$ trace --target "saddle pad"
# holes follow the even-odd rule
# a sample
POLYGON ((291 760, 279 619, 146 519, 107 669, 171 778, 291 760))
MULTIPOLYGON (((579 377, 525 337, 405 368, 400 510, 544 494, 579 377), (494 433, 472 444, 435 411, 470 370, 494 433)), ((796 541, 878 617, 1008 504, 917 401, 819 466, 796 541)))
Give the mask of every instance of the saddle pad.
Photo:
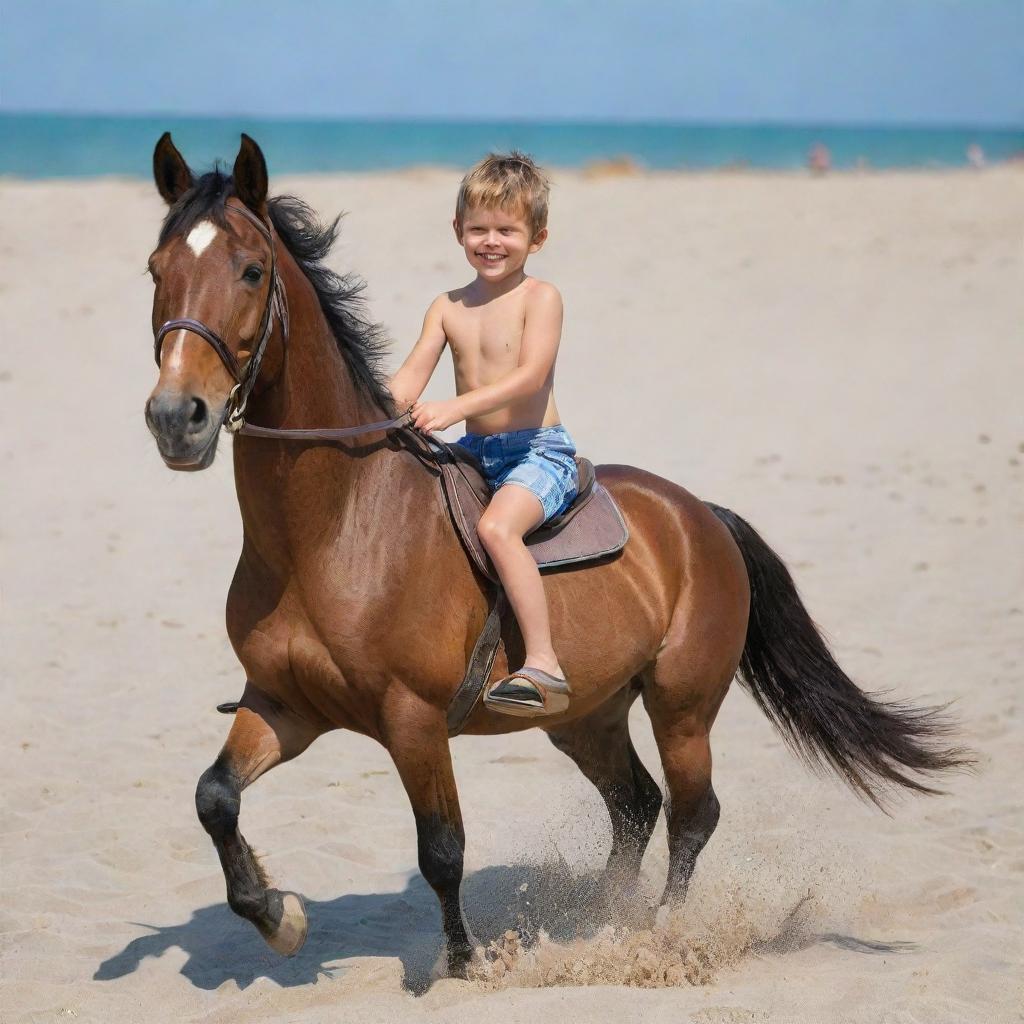
MULTIPOLYGON (((611 495, 597 482, 592 465, 588 460, 577 458, 580 484, 579 494, 566 511, 526 537, 526 544, 541 570, 569 566, 579 566, 614 555, 624 547, 629 535, 627 526, 611 495)), ((476 527, 491 492, 471 456, 464 457, 460 448, 448 447, 449 457, 440 461, 441 479, 454 523, 467 552, 481 573, 493 581, 497 581, 497 575, 479 538, 476 527)))

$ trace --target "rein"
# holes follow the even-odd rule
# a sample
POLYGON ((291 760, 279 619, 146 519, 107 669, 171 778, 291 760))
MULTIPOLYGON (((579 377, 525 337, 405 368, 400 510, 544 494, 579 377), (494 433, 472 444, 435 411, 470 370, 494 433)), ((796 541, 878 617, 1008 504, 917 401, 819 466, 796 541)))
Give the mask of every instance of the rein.
POLYGON ((409 409, 397 418, 343 428, 293 429, 263 427, 247 423, 244 418, 246 406, 255 384, 276 317, 281 323, 283 345, 287 346, 289 335, 289 317, 286 291, 277 270, 276 245, 271 225, 244 206, 229 206, 232 211, 240 213, 258 230, 268 244, 270 252, 270 282, 257 336, 258 340, 246 364, 242 367, 223 339, 207 325, 197 319, 185 317, 166 320, 156 332, 154 343, 155 362, 160 366, 163 341, 167 334, 177 330, 185 330, 203 339, 216 353, 235 382, 227 400, 223 425, 229 432, 254 437, 304 441, 316 440, 333 441, 405 425, 411 417, 409 409))
POLYGON ((412 418, 408 410, 397 418, 342 428, 274 428, 264 427, 244 422, 232 431, 243 436, 302 441, 335 441, 375 431, 392 429, 404 425, 412 418))

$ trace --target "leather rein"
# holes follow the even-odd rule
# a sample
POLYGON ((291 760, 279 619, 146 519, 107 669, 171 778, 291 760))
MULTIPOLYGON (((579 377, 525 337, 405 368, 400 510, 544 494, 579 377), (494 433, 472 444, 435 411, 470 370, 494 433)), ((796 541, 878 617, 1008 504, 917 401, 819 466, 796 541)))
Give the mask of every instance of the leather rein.
POLYGON ((275 316, 281 325, 282 343, 287 346, 289 334, 289 317, 286 291, 277 270, 276 246, 272 226, 243 205, 227 207, 243 215, 262 235, 270 250, 270 281, 256 343, 248 360, 243 367, 221 337, 207 325, 197 319, 185 317, 166 320, 156 332, 154 343, 155 362, 160 366, 163 341, 168 333, 178 330, 185 330, 203 339, 216 353, 235 382, 226 402, 223 426, 230 432, 245 436, 305 441, 314 440, 335 441, 375 431, 391 429, 408 423, 411 417, 409 410, 397 418, 343 428, 293 429, 262 427, 244 422, 244 413, 258 376, 268 342, 273 332, 275 316))

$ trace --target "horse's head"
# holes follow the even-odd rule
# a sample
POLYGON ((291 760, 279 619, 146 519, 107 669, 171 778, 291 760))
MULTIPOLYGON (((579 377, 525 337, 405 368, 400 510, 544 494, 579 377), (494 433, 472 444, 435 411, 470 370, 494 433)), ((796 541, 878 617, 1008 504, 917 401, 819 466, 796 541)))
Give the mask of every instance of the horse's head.
POLYGON ((213 461, 221 424, 243 406, 274 322, 275 248, 267 214, 267 168, 257 143, 244 134, 231 177, 215 171, 196 179, 166 132, 153 152, 156 187, 170 208, 157 247, 148 261, 155 288, 152 319, 160 377, 146 404, 145 419, 167 466, 181 470, 203 469, 213 461))

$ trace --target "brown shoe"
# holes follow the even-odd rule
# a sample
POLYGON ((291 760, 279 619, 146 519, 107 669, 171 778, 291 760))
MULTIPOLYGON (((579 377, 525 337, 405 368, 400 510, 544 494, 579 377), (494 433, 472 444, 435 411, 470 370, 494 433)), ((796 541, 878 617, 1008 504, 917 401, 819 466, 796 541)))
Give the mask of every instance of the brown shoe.
POLYGON ((526 666, 497 681, 484 695, 484 704, 494 711, 519 717, 535 717, 558 714, 566 710, 569 703, 570 689, 566 679, 554 676, 536 667, 526 666))

